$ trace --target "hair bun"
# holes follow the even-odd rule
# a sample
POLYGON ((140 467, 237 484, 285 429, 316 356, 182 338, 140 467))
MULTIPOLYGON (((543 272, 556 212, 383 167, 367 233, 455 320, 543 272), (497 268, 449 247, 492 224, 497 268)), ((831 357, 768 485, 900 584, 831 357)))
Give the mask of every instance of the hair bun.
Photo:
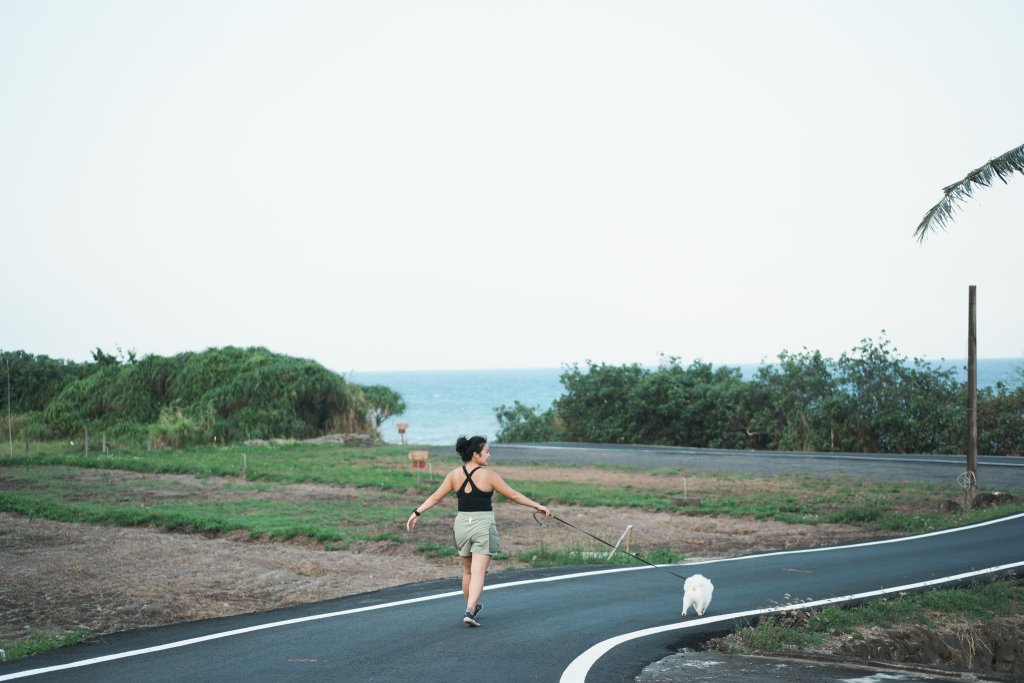
POLYGON ((460 456, 465 454, 465 449, 470 445, 470 440, 466 436, 462 435, 457 438, 455 448, 456 452, 460 454, 460 456))

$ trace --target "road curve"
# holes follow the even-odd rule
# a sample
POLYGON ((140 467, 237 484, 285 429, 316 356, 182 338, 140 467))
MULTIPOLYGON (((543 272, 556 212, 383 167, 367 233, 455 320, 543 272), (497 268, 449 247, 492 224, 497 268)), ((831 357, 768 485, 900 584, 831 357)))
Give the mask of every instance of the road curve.
POLYGON ((482 677, 497 681, 631 681, 646 664, 660 659, 680 646, 726 631, 759 611, 784 609, 794 601, 856 601, 887 592, 922 589, 931 585, 966 583, 978 577, 1003 574, 1024 565, 1024 513, 967 527, 911 537, 845 546, 773 553, 684 565, 673 570, 680 574, 703 573, 716 584, 713 603, 704 618, 681 619, 682 581, 668 572, 644 566, 606 570, 526 570, 494 575, 483 597, 482 628, 468 628, 461 621, 463 602, 455 580, 417 584, 285 610, 129 632, 0 666, 0 682, 24 678, 40 681, 292 681, 390 681, 435 680, 476 681, 482 677))
MULTIPOLYGON (((850 475, 863 480, 899 482, 919 481, 955 484, 958 476, 966 470, 966 456, 827 453, 738 450, 659 446, 609 445, 564 443, 509 444, 493 443, 491 447, 492 464, 498 467, 503 463, 516 464, 535 463, 627 466, 641 468, 665 468, 775 475, 800 473, 826 477, 850 475)), ((985 489, 1024 489, 1024 458, 1009 456, 980 456, 978 460, 978 485, 985 489)))

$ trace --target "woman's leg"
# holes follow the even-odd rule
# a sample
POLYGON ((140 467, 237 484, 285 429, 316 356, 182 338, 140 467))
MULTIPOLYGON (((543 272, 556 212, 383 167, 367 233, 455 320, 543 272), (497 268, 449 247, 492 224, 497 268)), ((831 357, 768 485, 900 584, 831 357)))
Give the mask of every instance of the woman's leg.
POLYGON ((461 558, 463 562, 462 591, 468 603, 469 597, 472 568, 472 556, 466 556, 461 558))
MULTIPOLYGON (((480 599, 484 585, 485 576, 491 557, 490 555, 474 553, 471 558, 470 575, 468 590, 463 589, 467 599, 467 611, 473 612, 480 599)), ((464 573, 463 580, 465 587, 466 576, 464 573)))

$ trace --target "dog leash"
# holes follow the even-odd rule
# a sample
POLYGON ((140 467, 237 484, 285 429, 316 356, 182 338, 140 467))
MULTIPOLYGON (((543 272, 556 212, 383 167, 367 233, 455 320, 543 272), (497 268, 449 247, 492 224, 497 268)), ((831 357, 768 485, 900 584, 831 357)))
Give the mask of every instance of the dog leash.
MULTIPOLYGON (((687 577, 678 574, 664 567, 652 563, 634 554, 616 547, 607 541, 596 536, 582 529, 551 513, 549 516, 567 526, 578 531, 595 540, 609 547, 652 567, 665 571, 672 575, 685 581, 687 577)), ((539 512, 534 512, 533 516, 535 520, 543 529, 547 527, 538 517, 539 512)))

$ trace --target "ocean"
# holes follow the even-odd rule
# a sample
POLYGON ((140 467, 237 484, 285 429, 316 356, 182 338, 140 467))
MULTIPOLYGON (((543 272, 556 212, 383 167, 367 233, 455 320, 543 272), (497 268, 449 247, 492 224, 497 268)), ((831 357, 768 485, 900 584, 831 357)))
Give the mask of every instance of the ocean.
MULTIPOLYGON (((564 392, 559 380, 562 368, 530 369, 381 372, 353 372, 345 375, 347 380, 363 385, 382 384, 400 393, 407 406, 405 414, 387 419, 381 426, 381 435, 387 443, 402 443, 395 424, 402 422, 409 425, 406 435, 409 444, 452 445, 460 434, 471 436, 478 433, 494 440, 499 429, 494 409, 501 405, 511 405, 517 400, 528 406, 545 410, 564 392)), ((1015 387, 1018 380, 1017 370, 1024 366, 1024 358, 978 359, 978 387, 993 386, 1000 381, 1015 387)), ((957 369, 960 381, 966 381, 966 359, 931 361, 935 367, 957 369)), ((752 378, 761 364, 736 365, 746 380, 752 378)))
POLYGON ((437 445, 454 444, 460 433, 469 436, 480 434, 493 440, 499 428, 493 409, 503 404, 510 406, 517 400, 526 405, 546 409, 564 392, 559 380, 561 368, 547 369, 424 371, 392 372, 354 372, 346 376, 346 380, 365 385, 378 384, 390 387, 403 397, 408 409, 401 416, 389 418, 381 425, 381 435, 387 443, 401 443, 396 426, 397 422, 408 423, 406 438, 409 443, 437 445))

